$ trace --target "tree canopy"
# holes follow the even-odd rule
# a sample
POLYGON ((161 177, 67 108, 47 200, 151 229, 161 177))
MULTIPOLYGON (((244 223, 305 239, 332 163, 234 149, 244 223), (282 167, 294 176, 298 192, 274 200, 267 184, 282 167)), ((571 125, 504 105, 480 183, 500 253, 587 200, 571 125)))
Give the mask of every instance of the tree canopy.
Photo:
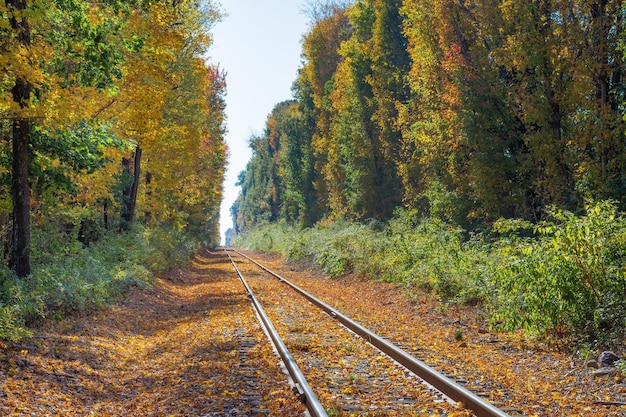
POLYGON ((98 224, 103 228, 128 227, 128 222, 137 219, 147 223, 168 223, 174 227, 204 234, 208 241, 218 242, 218 208, 221 198, 226 152, 224 141, 224 73, 205 58, 211 41, 210 29, 221 18, 217 6, 209 1, 145 1, 137 0, 75 1, 7 0, 0 3, 0 78, 0 114, 2 126, 2 182, 0 196, 4 223, 12 219, 11 266, 21 277, 28 274, 29 233, 31 222, 57 221, 78 228, 87 221, 98 224))
POLYGON ((538 221, 546 217, 551 206, 581 213, 589 200, 615 199, 620 209, 626 208, 626 184, 624 110, 624 2, 605 0, 501 1, 404 0, 400 1, 357 0, 349 3, 330 2, 325 6, 315 1, 311 25, 303 40, 303 63, 294 85, 294 101, 277 108, 268 119, 267 132, 252 141, 253 159, 239 181, 245 186, 233 211, 238 230, 280 219, 309 225, 324 219, 388 220, 398 206, 444 217, 467 227, 487 225, 501 217, 538 221), (277 118, 293 117, 290 127, 276 123, 277 118), (272 204, 254 204, 254 199, 263 194, 272 204), (452 202, 443 213, 440 199, 452 202), (263 176, 265 182, 252 181, 263 176))

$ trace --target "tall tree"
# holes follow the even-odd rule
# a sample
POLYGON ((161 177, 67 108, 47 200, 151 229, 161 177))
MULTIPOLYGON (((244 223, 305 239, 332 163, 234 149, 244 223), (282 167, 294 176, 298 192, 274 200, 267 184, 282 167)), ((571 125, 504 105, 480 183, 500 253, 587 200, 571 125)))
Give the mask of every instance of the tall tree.
MULTIPOLYGON (((321 209, 316 217, 387 218, 399 204, 433 213, 448 199, 446 218, 471 226, 488 223, 503 216, 540 220, 551 204, 578 211, 586 198, 614 198, 624 203, 626 156, 624 149, 624 53, 623 0, 412 0, 394 1, 360 0, 344 7, 331 7, 336 3, 312 2, 315 18, 303 42, 304 63, 294 89, 298 101, 269 127, 276 137, 280 181, 275 181, 284 218, 297 211, 300 195, 293 192, 297 170, 305 148, 292 147, 295 143, 310 144, 314 169, 309 177, 321 209)), ((247 205, 245 197, 237 202, 239 209, 247 205)), ((246 173, 241 179, 253 181, 246 173)))
POLYGON ((250 144, 253 154, 244 171, 239 174, 237 185, 241 187, 240 194, 231 211, 233 215, 236 234, 257 226, 279 220, 280 202, 280 197, 276 174, 277 170, 275 155, 277 149, 273 148, 269 136, 265 135, 251 138, 250 144))
POLYGON ((280 145, 280 153, 276 159, 282 192, 282 202, 280 210, 280 217, 291 223, 297 223, 304 226, 311 225, 311 220, 315 197, 313 193, 313 166, 312 153, 310 144, 311 132, 307 125, 307 121, 298 103, 294 101, 287 101, 278 106, 272 114, 275 122, 270 127, 275 131, 271 134, 279 139, 280 145))
POLYGON ((340 215, 346 215, 342 211, 350 212, 358 217, 389 218, 401 201, 401 183, 396 164, 396 156, 400 146, 401 136, 397 122, 398 104, 406 100, 409 91, 404 78, 409 62, 399 9, 400 2, 358 1, 349 9, 348 14, 353 31, 351 37, 342 44, 340 52, 345 59, 339 64, 334 81, 335 89, 330 95, 335 117, 333 122, 334 136, 339 144, 339 167, 345 178, 343 199, 347 207, 338 208, 340 215))
POLYGON ((310 226, 326 214, 326 208, 323 198, 318 197, 321 193, 316 189, 316 185, 323 182, 319 180, 320 174, 316 169, 317 163, 313 146, 313 136, 316 130, 315 109, 311 94, 311 85, 300 75, 294 84, 294 96, 298 106, 293 108, 293 114, 294 122, 290 125, 298 130, 288 132, 288 141, 286 154, 297 152, 301 159, 297 160, 290 158, 286 165, 294 167, 285 169, 294 173, 286 175, 299 179, 292 181, 285 179, 286 184, 293 184, 292 189, 297 189, 301 197, 302 206, 299 216, 299 220, 304 227, 310 226))
POLYGON ((399 164, 403 182, 405 204, 411 207, 421 206, 424 193, 435 182, 449 192, 459 192, 464 177, 465 147, 461 113, 463 108, 463 85, 466 73, 470 73, 471 69, 467 68, 463 55, 465 47, 457 37, 459 30, 458 9, 452 0, 405 0, 402 11, 405 17, 405 33, 409 41, 408 50, 412 60, 408 80, 413 94, 402 109, 403 140, 402 153, 399 164))
MULTIPOLYGON (((222 142, 223 124, 223 75, 205 62, 204 56, 212 40, 208 31, 219 18, 219 13, 211 3, 193 1, 189 2, 153 2, 145 5, 144 9, 132 11, 123 32, 129 48, 122 71, 123 79, 119 93, 106 102, 99 111, 99 117, 118 119, 114 131, 135 145, 125 157, 129 161, 126 165, 134 169, 124 169, 134 175, 127 175, 129 190, 122 202, 122 214, 132 213, 132 206, 141 207, 142 213, 148 213, 151 222, 168 222, 182 228, 188 224, 190 214, 185 210, 196 205, 199 184, 207 185, 205 181, 197 182, 199 172, 206 166, 197 164, 197 155, 208 156, 204 151, 209 148, 214 149, 221 166, 224 162, 225 150, 222 142)), ((221 188, 210 185, 210 189, 221 195, 221 188)), ((211 195, 210 202, 215 202, 211 195)))
MULTIPOLYGON (((111 208, 112 181, 120 172, 122 158, 144 154, 145 169, 139 158, 132 158, 137 176, 142 172, 154 178, 154 200, 162 204, 153 212, 161 214, 163 205, 170 214, 189 218, 188 210, 194 212, 195 219, 216 233, 216 216, 226 153, 223 141, 223 76, 206 62, 206 52, 211 41, 209 31, 220 15, 212 3, 203 1, 174 2, 163 0, 143 2, 133 0, 71 1, 12 0, 0 3, 0 13, 7 19, 0 27, 1 69, 4 81, 0 86, 0 114, 3 120, 11 120, 12 129, 3 131, 14 149, 2 149, 3 160, 13 164, 13 230, 10 265, 19 276, 29 273, 29 241, 31 202, 59 202, 56 213, 70 206, 96 212, 95 206, 104 206, 107 219, 111 208), (214 175, 199 176, 206 167, 214 169, 214 175)), ((143 195, 137 179, 133 181, 129 199, 143 205, 148 198, 143 195)))
POLYGON ((620 44, 624 31, 624 2, 620 0, 596 0, 594 1, 582 1, 580 9, 568 8, 571 13, 578 9, 579 14, 574 17, 580 28, 577 37, 578 74, 592 82, 584 98, 592 106, 584 115, 579 112, 583 120, 582 127, 577 133, 581 139, 579 148, 583 153, 583 158, 577 165, 576 171, 581 193, 590 193, 597 198, 613 198, 626 206, 626 156, 623 145, 624 139, 624 110, 622 106, 626 99, 624 85, 625 63, 620 44))
MULTIPOLYGON (((27 114, 14 114, 12 137, 13 145, 12 191, 13 203, 13 221, 10 266, 19 277, 26 277, 30 272, 30 188, 28 182, 29 154, 28 147, 31 128, 31 123, 27 114)), ((6 4, 10 15, 9 21, 16 40, 15 48, 27 51, 31 48, 31 30, 29 21, 27 17, 27 6, 25 0, 8 0, 6 4)), ((13 100, 22 112, 29 107, 33 88, 32 82, 28 78, 26 74, 17 73, 11 91, 13 100)))
POLYGON ((513 81, 510 97, 526 130, 524 140, 533 156, 536 175, 536 193, 541 199, 541 205, 554 204, 574 210, 583 208, 583 197, 622 199, 624 164, 622 146, 624 127, 620 108, 623 61, 619 52, 617 38, 622 31, 623 5, 621 1, 562 1, 509 2, 501 8, 505 41, 495 55, 513 81))
POLYGON ((616 50, 615 34, 621 29, 620 2, 536 1, 493 1, 405 0, 403 10, 413 65, 409 76, 415 97, 404 110, 402 119, 405 124, 405 156, 402 163, 406 199, 413 202, 421 193, 424 178, 434 178, 461 195, 470 206, 469 215, 491 219, 504 215, 537 219, 543 216, 545 207, 551 203, 577 210, 582 204, 580 191, 599 197, 610 195, 601 191, 608 178, 621 178, 620 156, 605 165, 602 156, 605 142, 614 144, 622 129, 620 113, 617 108, 622 63, 616 50), (613 171, 602 179, 603 166, 612 166, 613 171), (608 47, 592 48, 591 43, 608 47))
POLYGON ((303 106, 312 105, 310 112, 315 122, 315 128, 311 142, 315 163, 315 170, 318 174, 315 178, 315 188, 319 204, 326 207, 330 207, 339 204, 337 200, 341 194, 341 188, 344 181, 341 173, 338 169, 338 147, 332 136, 331 127, 332 113, 329 95, 333 88, 333 76, 339 63, 342 59, 339 51, 340 43, 349 38, 351 29, 345 11, 345 7, 333 7, 324 14, 322 19, 314 22, 313 26, 305 36, 303 42, 303 54, 305 62, 301 70, 298 83, 301 87, 301 92, 305 92, 310 99, 302 102, 303 106))
POLYGON ((3 97, 1 110, 14 120, 11 138, 13 143, 12 193, 13 197, 13 231, 10 266, 18 276, 27 276, 30 271, 29 247, 30 228, 29 148, 33 123, 53 125, 59 119, 69 115, 84 114, 81 105, 92 100, 95 93, 93 87, 101 90, 111 85, 116 75, 120 57, 107 46, 116 26, 116 21, 106 2, 94 9, 86 2, 53 2, 49 5, 23 0, 10 0, 4 3, 3 14, 8 17, 9 25, 0 27, 2 38, 0 47, 6 59, 1 62, 2 70, 10 87, 13 104, 7 102, 3 97), (75 96, 74 100, 68 103, 63 100, 70 89, 75 96), (95 50, 114 52, 109 54, 94 55, 95 50), (55 111, 50 112, 52 103, 55 111))

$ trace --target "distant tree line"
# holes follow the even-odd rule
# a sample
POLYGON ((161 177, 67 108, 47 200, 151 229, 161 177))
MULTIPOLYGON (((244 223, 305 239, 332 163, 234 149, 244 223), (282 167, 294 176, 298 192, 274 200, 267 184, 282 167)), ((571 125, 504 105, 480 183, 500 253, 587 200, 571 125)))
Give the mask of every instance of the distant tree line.
POLYGON ((232 209, 236 232, 279 219, 307 227, 323 219, 390 219, 397 207, 416 209, 427 215, 433 213, 469 228, 486 225, 501 217, 538 221, 545 217, 549 206, 580 213, 588 200, 615 200, 620 210, 626 208, 626 165, 624 59, 624 3, 619 0, 359 0, 352 2, 313 3, 311 25, 304 38, 302 50, 304 62, 293 85, 294 99, 277 105, 268 117, 265 132, 249 141, 254 155, 238 179, 242 190, 232 209))

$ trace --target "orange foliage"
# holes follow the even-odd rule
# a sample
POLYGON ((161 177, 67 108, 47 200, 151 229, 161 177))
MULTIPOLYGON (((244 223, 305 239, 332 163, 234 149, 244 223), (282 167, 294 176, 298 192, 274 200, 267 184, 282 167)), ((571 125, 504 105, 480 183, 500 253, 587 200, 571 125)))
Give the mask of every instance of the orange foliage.
MULTIPOLYGON (((37 330, 38 348, 1 352, 0 357, 0 414, 5 415, 105 416, 196 415, 212 412, 226 412, 237 404, 241 413, 248 409, 246 381, 254 380, 259 408, 268 410, 272 416, 293 416, 304 412, 290 390, 263 333, 257 325, 248 300, 224 255, 220 253, 194 258, 187 270, 171 273, 152 288, 134 291, 128 299, 89 317, 71 317, 64 321, 49 321, 37 330), (254 342, 245 359, 240 355, 238 334, 243 334, 254 342), (242 360, 253 369, 245 371, 242 360)), ((466 379, 470 384, 488 387, 482 395, 499 406, 512 409, 523 415, 548 415, 558 417, 616 417, 624 415, 620 405, 601 405, 600 401, 619 403, 626 395, 618 381, 593 377, 584 365, 542 343, 525 340, 522 336, 490 333, 481 319, 472 308, 455 308, 443 313, 432 299, 413 294, 410 301, 404 290, 382 282, 368 282, 352 275, 331 281, 313 271, 283 263, 280 259, 266 256, 263 262, 290 280, 370 328, 400 344, 409 352, 419 352, 420 359, 439 369, 466 379)), ((467 411, 456 411, 448 416, 467 416, 467 411)), ((359 387, 349 386, 345 395, 359 387)))

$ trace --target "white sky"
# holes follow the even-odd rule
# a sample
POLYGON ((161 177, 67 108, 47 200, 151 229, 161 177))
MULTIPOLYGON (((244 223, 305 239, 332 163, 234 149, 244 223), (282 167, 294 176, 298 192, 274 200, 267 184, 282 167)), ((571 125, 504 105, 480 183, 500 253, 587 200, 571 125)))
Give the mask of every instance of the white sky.
POLYGON ((248 143, 250 137, 263 134, 267 117, 275 105, 282 101, 292 98, 291 87, 296 78, 301 62, 301 40, 307 29, 308 18, 301 12, 304 0, 218 0, 227 16, 213 28, 214 42, 209 53, 210 61, 226 71, 227 91, 226 99, 227 129, 226 141, 230 150, 229 162, 224 187, 224 197, 220 213, 221 235, 232 226, 230 209, 239 192, 239 187, 235 187, 238 174, 244 169, 251 155, 248 143))

